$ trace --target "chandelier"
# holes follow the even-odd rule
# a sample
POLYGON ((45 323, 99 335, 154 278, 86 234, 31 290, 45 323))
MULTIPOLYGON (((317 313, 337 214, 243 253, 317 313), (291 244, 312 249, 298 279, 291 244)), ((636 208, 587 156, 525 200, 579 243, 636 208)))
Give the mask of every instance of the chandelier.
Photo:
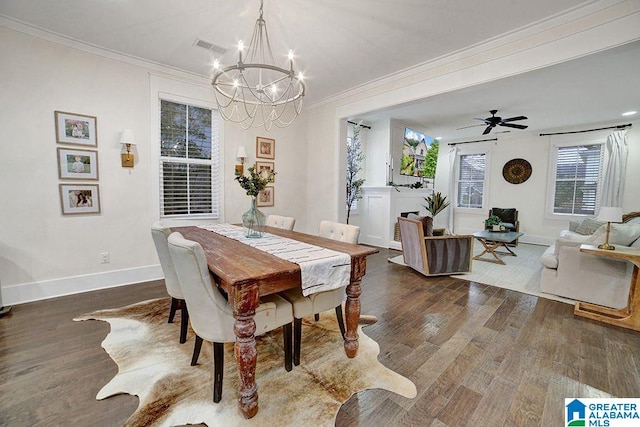
POLYGON ((221 69, 217 59, 214 63, 214 75, 212 83, 217 105, 223 119, 240 124, 244 130, 253 127, 264 127, 267 131, 274 125, 278 127, 285 127, 291 124, 300 113, 305 90, 302 73, 295 73, 293 66, 293 50, 288 51, 288 69, 276 66, 270 44, 265 21, 263 17, 263 1, 261 0, 259 17, 256 22, 251 40, 247 49, 246 59, 243 60, 244 45, 241 40, 238 45, 239 55, 238 63, 221 69))

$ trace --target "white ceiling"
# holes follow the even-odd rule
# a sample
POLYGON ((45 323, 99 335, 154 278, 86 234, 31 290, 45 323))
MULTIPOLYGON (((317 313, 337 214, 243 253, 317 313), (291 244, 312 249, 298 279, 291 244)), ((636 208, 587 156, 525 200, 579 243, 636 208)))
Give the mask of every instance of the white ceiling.
MULTIPOLYGON (((481 1, 419 0, 265 0, 264 14, 276 62, 284 64, 289 47, 295 50, 297 67, 304 72, 307 83, 306 103, 313 103, 351 88, 529 25, 591 2, 580 0, 485 0, 481 1)), ((7 18, 78 41, 204 76, 210 76, 213 59, 218 56, 222 64, 236 62, 235 46, 240 39, 248 43, 258 14, 259 0, 55 0, 0 0, 0 14, 7 18), (193 45, 198 38, 228 49, 227 54, 222 56, 193 45)), ((527 115, 530 130, 614 120, 618 124, 622 110, 640 109, 640 42, 611 51, 519 76, 431 98, 424 102, 386 112, 386 116, 422 125, 434 136, 442 136, 450 140, 483 133, 482 126, 456 132, 457 127, 475 124, 474 117, 489 117, 489 109, 498 109, 501 116, 527 115)))

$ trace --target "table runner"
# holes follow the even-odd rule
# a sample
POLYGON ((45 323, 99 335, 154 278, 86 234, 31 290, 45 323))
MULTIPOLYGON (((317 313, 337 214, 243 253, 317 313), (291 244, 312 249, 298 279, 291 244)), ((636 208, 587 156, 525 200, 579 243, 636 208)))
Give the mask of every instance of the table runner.
POLYGON ((347 254, 336 251, 268 233, 264 233, 262 238, 246 238, 242 227, 229 224, 206 224, 199 227, 238 241, 300 266, 302 282, 302 295, 307 296, 313 293, 322 292, 343 287, 349 284, 351 269, 351 257, 347 254))

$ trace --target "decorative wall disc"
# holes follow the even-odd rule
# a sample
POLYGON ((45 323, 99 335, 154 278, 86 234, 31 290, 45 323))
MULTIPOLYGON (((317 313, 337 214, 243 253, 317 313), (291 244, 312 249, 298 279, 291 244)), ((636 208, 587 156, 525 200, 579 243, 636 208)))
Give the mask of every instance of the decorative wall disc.
POLYGON ((528 180, 532 173, 532 166, 527 160, 518 158, 519 159, 513 159, 509 161, 504 165, 502 173, 505 180, 510 183, 515 184, 519 184, 524 182, 528 180))

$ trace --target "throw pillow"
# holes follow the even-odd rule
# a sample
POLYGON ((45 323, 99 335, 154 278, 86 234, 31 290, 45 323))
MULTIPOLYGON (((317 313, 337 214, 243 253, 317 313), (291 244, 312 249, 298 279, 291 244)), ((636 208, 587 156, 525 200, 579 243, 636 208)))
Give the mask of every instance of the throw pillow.
MULTIPOLYGON (((611 224, 608 243, 613 245, 630 246, 640 237, 640 224, 611 224)), ((606 239, 606 225, 604 225, 589 237, 585 243, 596 245, 603 244, 606 239)))
POLYGON ((576 232, 577 229, 580 224, 580 222, 576 221, 569 221, 569 230, 573 232, 576 232))
POLYGON ((429 237, 433 236, 433 218, 428 216, 421 216, 411 213, 406 217, 410 219, 422 221, 423 225, 423 230, 425 237, 429 237))
POLYGON ((575 231, 580 234, 586 235, 590 235, 592 234, 605 223, 600 221, 595 220, 590 218, 585 218, 581 223, 576 229, 575 231))

